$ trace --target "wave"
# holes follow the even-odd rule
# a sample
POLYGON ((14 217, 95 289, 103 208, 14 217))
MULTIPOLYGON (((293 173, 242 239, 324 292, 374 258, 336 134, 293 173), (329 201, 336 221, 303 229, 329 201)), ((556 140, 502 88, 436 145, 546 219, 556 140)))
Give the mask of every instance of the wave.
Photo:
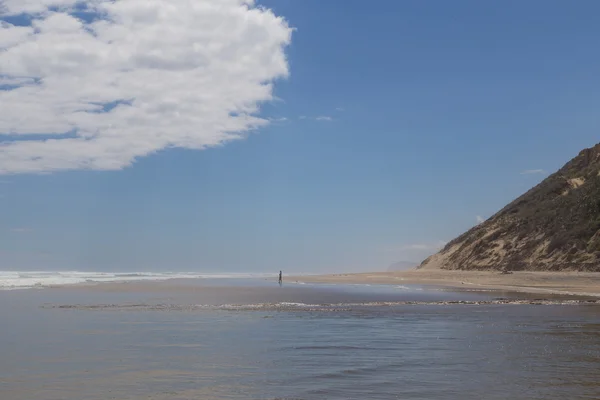
POLYGON ((165 272, 161 273, 155 272, 123 272, 119 273, 101 272, 59 271, 0 271, 0 290, 10 290, 40 288, 87 283, 142 281, 158 281, 174 279, 220 279, 243 278, 258 278, 271 276, 274 274, 248 273, 185 273, 165 272))
POLYGON ((57 305, 47 304, 40 307, 47 309, 107 310, 130 311, 137 311, 141 310, 148 311, 274 311, 293 312, 298 311, 321 312, 340 312, 357 311, 376 308, 390 308, 406 306, 476 306, 509 305, 564 306, 579 306, 584 305, 595 306, 600 305, 600 300, 572 299, 567 300, 553 299, 538 299, 534 300, 520 299, 501 299, 468 301, 463 300, 443 301, 406 301, 384 302, 339 303, 313 304, 284 302, 270 303, 240 304, 224 304, 220 305, 200 304, 171 304, 167 303, 155 304, 140 303, 136 304, 97 304, 85 305, 77 304, 57 305))

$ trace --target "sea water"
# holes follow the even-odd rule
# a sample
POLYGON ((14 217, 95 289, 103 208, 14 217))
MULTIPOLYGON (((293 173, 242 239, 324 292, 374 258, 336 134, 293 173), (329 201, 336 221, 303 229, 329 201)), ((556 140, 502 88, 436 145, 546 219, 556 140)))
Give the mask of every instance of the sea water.
POLYGON ((159 281, 177 279, 228 279, 255 278, 269 275, 262 273, 230 273, 226 274, 220 273, 166 272, 96 272, 74 271, 0 271, 0 290, 8 290, 42 288, 87 283, 116 282, 159 281))
POLYGON ((0 400, 27 399, 433 399, 600 399, 600 306, 553 302, 542 305, 488 303, 499 297, 514 299, 525 295, 479 292, 450 292, 440 288, 408 286, 319 285, 284 283, 283 287, 263 279, 239 280, 190 280, 149 284, 102 284, 91 287, 0 292, 0 400))

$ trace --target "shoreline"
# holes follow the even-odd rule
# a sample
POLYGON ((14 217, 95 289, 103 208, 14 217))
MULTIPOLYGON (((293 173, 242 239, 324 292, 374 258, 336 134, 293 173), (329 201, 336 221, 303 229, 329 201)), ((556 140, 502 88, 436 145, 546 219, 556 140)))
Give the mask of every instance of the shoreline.
POLYGON ((600 273, 586 272, 534 272, 520 271, 509 274, 504 274, 494 271, 426 270, 409 270, 405 271, 337 274, 298 276, 287 277, 288 281, 311 283, 354 284, 398 284, 429 285, 461 290, 472 287, 484 290, 516 292, 535 294, 579 296, 586 297, 600 297, 600 273))
MULTIPOLYGON (((570 296, 594 298, 600 298, 600 273, 588 272, 531 272, 521 271, 505 274, 495 271, 470 271, 428 269, 387 272, 343 273, 316 275, 291 275, 282 277, 284 283, 346 284, 353 285, 359 284, 382 285, 416 285, 431 286, 458 291, 470 291, 474 289, 484 291, 535 294, 550 296, 570 296)), ((214 283, 209 280, 193 278, 174 278, 162 280, 136 280, 101 282, 83 282, 72 284, 54 284, 31 288, 20 288, 24 290, 45 289, 65 289, 126 292, 153 291, 194 292, 201 288, 212 288, 214 283)), ((258 279, 276 282, 276 278, 262 277, 258 279)))

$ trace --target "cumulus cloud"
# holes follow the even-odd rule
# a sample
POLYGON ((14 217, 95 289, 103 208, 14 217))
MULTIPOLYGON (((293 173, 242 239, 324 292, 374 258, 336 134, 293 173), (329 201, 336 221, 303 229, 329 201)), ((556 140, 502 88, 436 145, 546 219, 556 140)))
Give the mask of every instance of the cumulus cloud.
POLYGON ((522 175, 543 174, 547 173, 546 172, 545 170, 541 169, 532 169, 530 170, 525 170, 520 173, 522 175))
POLYGON ((43 172, 72 169, 116 170, 131 165, 136 159, 167 148, 179 147, 199 150, 243 138, 249 131, 268 124, 268 120, 258 115, 261 103, 273 100, 273 83, 289 74, 285 48, 290 43, 292 30, 284 19, 248 0, 85 0, 0 0, 0 16, 27 14, 32 18, 31 26, 17 26, 0 21, 0 135, 5 135, 5 141, 0 143, 0 173, 43 172))

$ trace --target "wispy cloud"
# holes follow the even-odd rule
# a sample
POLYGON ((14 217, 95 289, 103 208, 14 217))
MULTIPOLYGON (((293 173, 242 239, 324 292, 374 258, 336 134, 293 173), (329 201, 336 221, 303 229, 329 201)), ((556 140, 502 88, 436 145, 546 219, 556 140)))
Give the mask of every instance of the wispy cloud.
POLYGON ((32 228, 22 227, 16 227, 18 228, 13 228, 12 227, 11 232, 18 234, 24 234, 33 232, 33 230, 32 228))
POLYGON ((317 117, 302 115, 297 118, 300 120, 307 120, 325 122, 329 122, 334 121, 334 118, 331 116, 325 115, 315 116, 317 117))
POLYGON ((479 216, 476 216, 477 225, 478 224, 480 224, 484 222, 486 220, 483 217, 478 215, 479 216))
POLYGON ((345 109, 341 107, 337 107, 336 110, 337 111, 341 112, 345 111, 345 109))
POLYGON ((288 118, 286 117, 281 117, 277 118, 270 118, 269 120, 273 122, 284 122, 288 121, 288 118))
POLYGON ((542 169, 531 169, 529 170, 525 170, 520 173, 521 175, 525 175, 542 174, 546 174, 546 171, 542 169))
POLYGON ((26 26, 0 22, 0 67, 3 85, 10 89, 0 91, 1 116, 0 133, 18 137, 0 146, 0 173, 35 173, 77 169, 118 170, 129 166, 140 158, 173 147, 201 150, 244 138, 248 132, 268 124, 270 120, 260 117, 260 105, 274 100, 273 83, 290 74, 285 52, 291 40, 293 30, 286 21, 267 8, 248 0, 203 0, 201 8, 194 1, 153 0, 103 1, 95 0, 0 0, 3 17, 19 16, 18 21, 34 20, 33 24, 26 26), (80 18, 82 11, 92 17, 80 18))

